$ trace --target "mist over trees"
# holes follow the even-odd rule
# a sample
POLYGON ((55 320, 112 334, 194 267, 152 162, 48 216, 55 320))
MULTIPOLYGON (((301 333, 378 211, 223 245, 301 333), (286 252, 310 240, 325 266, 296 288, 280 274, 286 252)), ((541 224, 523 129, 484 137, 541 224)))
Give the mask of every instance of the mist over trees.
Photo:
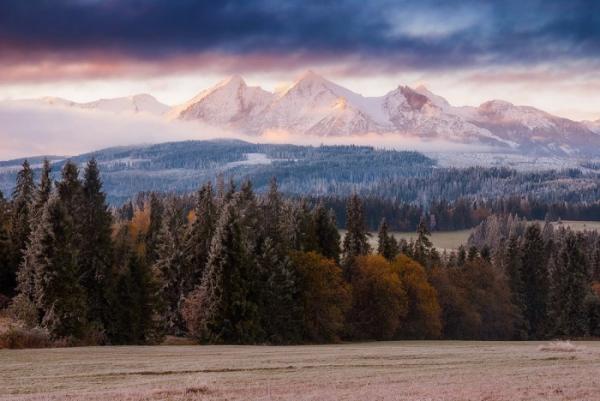
MULTIPOLYGON (((147 194, 116 208, 109 208, 96 159, 90 159, 82 171, 71 161, 63 165, 58 182, 51 181, 50 165, 46 163, 37 183, 27 162, 19 172, 17 186, 9 201, 0 196, 0 290, 10 313, 26 326, 43 330, 51 340, 63 344, 152 344, 167 336, 189 336, 202 343, 281 344, 351 340, 424 339, 541 339, 553 337, 587 337, 600 335, 600 239, 596 231, 576 233, 566 229, 531 223, 513 214, 488 211, 480 215, 480 222, 466 246, 454 251, 437 250, 430 241, 430 227, 445 219, 439 214, 421 213, 414 241, 394 238, 385 210, 380 211, 377 238, 371 238, 368 222, 370 199, 353 193, 344 204, 345 235, 340 235, 334 210, 326 202, 283 196, 277 181, 271 178, 265 193, 257 194, 251 181, 228 182, 223 178, 203 184, 194 195, 147 194)), ((481 208, 464 206, 470 215, 481 208)))

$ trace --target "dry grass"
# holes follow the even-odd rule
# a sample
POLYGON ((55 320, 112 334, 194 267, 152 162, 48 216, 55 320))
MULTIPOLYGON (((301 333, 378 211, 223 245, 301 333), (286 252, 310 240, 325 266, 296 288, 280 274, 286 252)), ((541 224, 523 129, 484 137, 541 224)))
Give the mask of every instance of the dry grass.
POLYGON ((450 401, 479 400, 493 401, 544 400, 599 400, 600 389, 600 343, 577 343, 578 353, 548 355, 538 350, 542 343, 460 342, 382 342, 374 343, 315 346, 274 347, 262 346, 167 346, 145 347, 100 347, 30 350, 0 350, 0 399, 34 401, 82 400, 97 401, 120 400, 171 400, 176 401, 219 400, 312 400, 450 401))
POLYGON ((541 345, 537 348, 541 351, 558 352, 574 352, 579 351, 585 348, 578 346, 567 340, 568 341, 554 341, 547 344, 541 345))

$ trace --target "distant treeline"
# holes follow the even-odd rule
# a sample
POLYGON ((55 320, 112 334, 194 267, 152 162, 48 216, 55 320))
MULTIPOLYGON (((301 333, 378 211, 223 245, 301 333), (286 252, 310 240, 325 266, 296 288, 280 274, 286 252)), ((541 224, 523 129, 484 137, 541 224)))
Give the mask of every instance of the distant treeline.
MULTIPOLYGON (((387 220, 390 230, 399 231, 415 231, 422 218, 426 220, 431 231, 449 231, 473 228, 493 214, 512 214, 528 220, 559 220, 600 221, 600 201, 590 202, 548 202, 536 199, 529 196, 509 196, 485 200, 481 199, 461 198, 451 202, 446 200, 432 201, 427 207, 400 201, 395 201, 375 196, 362 197, 368 228, 376 231, 383 217, 387 220)), ((313 205, 322 202, 334 211, 339 227, 346 227, 346 204, 349 197, 326 196, 308 198, 313 205)))
POLYGON ((52 182, 49 162, 45 164, 38 184, 27 162, 23 166, 10 201, 0 200, 0 288, 8 313, 18 321, 19 327, 0 335, 0 345, 19 343, 15 338, 32 330, 58 344, 143 344, 160 342, 165 335, 190 336, 203 343, 278 344, 375 339, 538 339, 554 337, 592 337, 600 334, 600 243, 596 232, 578 234, 565 229, 552 233, 536 224, 530 226, 507 214, 489 216, 476 231, 469 247, 442 254, 431 245, 427 219, 420 220, 415 241, 396 241, 385 218, 380 221, 376 250, 370 244, 365 201, 356 193, 345 200, 345 237, 341 239, 334 213, 322 202, 283 197, 273 179, 266 194, 256 195, 251 181, 204 183, 195 195, 147 195, 114 211, 108 207, 96 160, 89 160, 81 176, 75 163, 64 163, 58 182, 52 182))

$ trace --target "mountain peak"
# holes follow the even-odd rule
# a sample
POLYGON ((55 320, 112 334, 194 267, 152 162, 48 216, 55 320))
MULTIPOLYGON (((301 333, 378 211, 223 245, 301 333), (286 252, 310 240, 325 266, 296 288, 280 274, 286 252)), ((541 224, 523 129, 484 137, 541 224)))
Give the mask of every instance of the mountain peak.
POLYGON ((246 84, 244 80, 240 75, 236 74, 235 74, 220 82, 216 85, 217 87, 230 86, 237 87, 241 86, 245 86, 246 84))

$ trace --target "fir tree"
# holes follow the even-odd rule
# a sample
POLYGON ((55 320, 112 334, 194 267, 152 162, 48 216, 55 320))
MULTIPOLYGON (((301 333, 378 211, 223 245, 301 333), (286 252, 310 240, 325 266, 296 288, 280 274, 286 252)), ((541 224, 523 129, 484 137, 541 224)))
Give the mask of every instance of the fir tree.
POLYGON ((32 269, 35 273, 35 303, 42 313, 42 326, 48 329, 53 338, 71 338, 82 339, 87 332, 85 291, 79 284, 77 268, 77 252, 73 247, 74 223, 59 197, 53 196, 47 203, 40 222, 32 236, 30 251, 32 255, 26 260, 32 264, 32 269))
POLYGON ((399 252, 398 244, 394 236, 388 233, 388 226, 384 217, 380 224, 378 236, 378 248, 377 250, 378 254, 391 261, 396 257, 399 252))

